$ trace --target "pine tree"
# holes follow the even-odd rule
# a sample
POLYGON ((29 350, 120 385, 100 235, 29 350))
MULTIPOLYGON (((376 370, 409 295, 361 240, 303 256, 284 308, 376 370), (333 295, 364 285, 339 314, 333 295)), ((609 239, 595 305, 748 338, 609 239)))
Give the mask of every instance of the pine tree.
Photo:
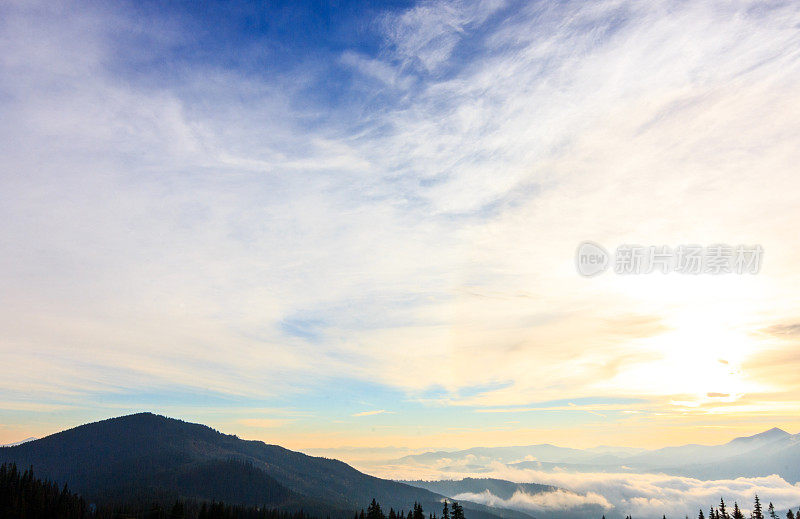
POLYGON ((752 519, 764 519, 761 503, 756 493, 754 500, 754 507, 752 513, 752 519))
POLYGON ((451 507, 451 519, 465 519, 464 515, 463 508, 457 501, 453 501, 451 507))
POLYGON ((739 508, 737 503, 735 501, 734 505, 734 509, 732 517, 732 519, 744 519, 744 516, 739 508))
POLYGON ((790 509, 789 509, 786 514, 786 518, 789 519, 795 519, 795 517, 793 511, 790 509))
POLYGON ((730 519, 725 506, 724 500, 721 497, 720 504, 718 511, 720 519, 730 519))
POLYGON ((703 510, 701 509, 699 510, 698 519, 705 519, 704 516, 703 510))
POLYGON ((379 504, 374 497, 371 503, 368 507, 366 517, 366 519, 386 519, 381 508, 379 504))
POLYGON ((450 513, 447 500, 445 498, 442 513, 442 519, 450 519, 450 513))
POLYGON ((777 519, 777 515, 776 513, 772 502, 770 502, 768 508, 768 514, 770 518, 771 519, 777 519))

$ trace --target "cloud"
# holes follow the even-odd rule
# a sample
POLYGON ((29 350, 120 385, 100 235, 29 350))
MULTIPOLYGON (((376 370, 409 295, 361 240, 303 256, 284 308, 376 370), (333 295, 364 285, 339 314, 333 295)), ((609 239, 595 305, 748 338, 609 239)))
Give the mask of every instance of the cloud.
MULTIPOLYGON (((520 483, 535 483, 559 487, 557 491, 533 494, 518 492, 508 500, 500 499, 489 492, 459 496, 458 498, 479 502, 491 506, 499 506, 526 511, 568 511, 585 513, 592 517, 597 515, 599 507, 616 515, 651 516, 694 516, 700 508, 705 512, 722 498, 731 505, 735 502, 747 513, 752 505, 753 497, 756 493, 764 504, 772 502, 777 510, 795 507, 800 500, 800 485, 793 485, 776 475, 760 477, 714 480, 701 480, 693 478, 655 474, 582 473, 559 471, 550 472, 513 468, 495 462, 491 471, 472 474, 474 478, 498 478, 520 483)), ((440 472, 414 472, 414 477, 426 479, 460 479, 471 474, 440 472)))
POLYGON ((778 510, 796 506, 800 499, 800 487, 790 484, 777 475, 755 478, 739 478, 732 480, 702 480, 658 474, 601 474, 549 473, 529 471, 514 475, 516 480, 523 478, 527 481, 553 485, 586 495, 596 494, 608 502, 617 513, 644 516, 664 515, 673 516, 694 515, 698 509, 706 510, 721 498, 730 503, 736 502, 746 511, 752 506, 753 495, 758 494, 764 503, 772 502, 778 510))
MULTIPOLYGON (((688 411, 669 402, 702 402, 694 409, 708 420, 707 394, 749 395, 749 406, 714 411, 795 421, 797 360, 791 344, 774 344, 751 333, 799 316, 796 228, 798 101, 797 5, 661 1, 644 5, 634 2, 538 2, 514 7, 511 17, 500 2, 424 2, 379 16, 378 48, 322 49, 324 64, 280 63, 280 74, 204 60, 190 23, 177 17, 143 25, 136 13, 68 3, 12 3, 1 6, 0 122, 0 239, 10 253, 0 256, 1 354, 11 368, 0 382, 3 400, 94 408, 99 394, 116 395, 141 387, 252 399, 295 398, 312 407, 327 406, 302 397, 345 379, 390 386, 422 407, 535 408, 530 402, 599 396, 634 396, 648 403, 617 410, 575 408, 609 435, 621 434, 618 413, 644 410, 680 422, 688 411), (575 245, 586 238, 606 244, 761 243, 770 258, 759 276, 681 278, 652 276, 579 278, 571 263, 575 245), (333 89, 354 71, 368 80, 333 89), (392 95, 363 96, 364 89, 389 88, 392 95), (172 66, 177 47, 193 58, 172 66), (460 392, 474 386, 493 388, 477 395, 460 392), (141 66, 149 58, 168 67, 141 66)), ((644 427, 636 429, 641 441, 655 441, 644 427)), ((451 435, 435 441, 468 441, 451 435)))
POLYGON ((614 507, 602 496, 593 492, 583 495, 564 490, 557 490, 533 494, 517 491, 508 499, 501 499, 487 490, 481 493, 465 493, 453 496, 453 499, 471 501, 489 506, 528 511, 544 511, 567 510, 589 506, 598 506, 604 509, 610 509, 614 507))
POLYGON ((498 0, 483 2, 469 1, 425 1, 399 14, 393 14, 385 16, 383 25, 387 38, 393 45, 398 56, 404 61, 421 65, 424 70, 431 72, 446 62, 459 42, 468 30, 482 23, 494 12, 506 3, 498 0))
POLYGON ((774 325, 767 328, 764 331, 769 334, 775 335, 781 337, 792 337, 800 335, 800 323, 783 323, 774 325))
POLYGON ((392 414, 391 412, 381 409, 379 410, 371 410, 359 412, 352 415, 353 417, 357 417, 370 416, 382 414, 392 414))

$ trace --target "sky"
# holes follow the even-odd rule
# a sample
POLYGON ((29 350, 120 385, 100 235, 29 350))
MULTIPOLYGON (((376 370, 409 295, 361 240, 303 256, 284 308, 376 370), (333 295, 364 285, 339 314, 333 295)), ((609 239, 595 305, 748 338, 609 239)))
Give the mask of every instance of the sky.
POLYGON ((300 450, 377 453, 549 442, 578 448, 603 444, 650 447, 688 443, 717 443, 777 426, 800 432, 800 243, 797 236, 800 147, 800 5, 789 1, 445 1, 354 3, 68 2, 10 0, 0 10, 0 445, 131 412, 150 411, 213 426, 223 431, 300 450), (758 274, 661 274, 580 276, 575 267, 575 248, 587 239, 612 250, 621 245, 758 244, 765 252, 758 274))

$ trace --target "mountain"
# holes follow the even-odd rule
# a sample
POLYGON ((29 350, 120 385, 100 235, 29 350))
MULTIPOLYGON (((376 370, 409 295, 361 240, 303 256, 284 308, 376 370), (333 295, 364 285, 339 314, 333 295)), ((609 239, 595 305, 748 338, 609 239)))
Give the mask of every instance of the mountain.
POLYGON ((438 451, 406 456, 397 460, 401 463, 412 463, 427 464, 431 462, 445 463, 449 460, 453 462, 462 462, 466 460, 473 460, 475 465, 479 465, 481 461, 490 460, 505 463, 513 463, 530 460, 573 463, 580 462, 588 462, 603 455, 592 452, 569 448, 560 447, 549 444, 538 444, 540 445, 501 447, 478 447, 456 451, 438 451))
MULTIPOLYGON (((366 475, 338 460, 310 456, 258 441, 248 441, 224 434, 205 426, 147 413, 141 413, 84 425, 16 446, 0 448, 0 462, 15 462, 22 467, 33 466, 38 475, 69 486, 91 500, 108 501, 171 499, 179 497, 207 500, 223 500, 230 503, 264 505, 290 510, 302 508, 313 515, 351 518, 353 511, 365 507, 374 496, 385 508, 408 509, 417 501, 428 511, 438 511, 443 497, 427 490, 366 475)), ((509 510, 490 509, 483 505, 463 503, 470 519, 531 519, 527 515, 509 510)))
POLYGON ((585 450, 565 448, 547 444, 514 447, 476 448, 454 451, 437 451, 403 457, 395 462, 400 465, 434 467, 444 472, 477 473, 490 473, 494 464, 499 462, 514 468, 546 471, 595 472, 655 472, 709 479, 761 476, 776 474, 793 483, 800 481, 800 434, 793 435, 778 428, 773 428, 755 435, 736 438, 722 445, 707 445, 691 444, 650 450, 603 446, 585 450))
POLYGON ((37 438, 33 437, 30 437, 25 439, 18 442, 10 443, 8 444, 0 445, 0 447, 11 447, 23 444, 37 439, 37 438))
POLYGON ((465 478, 461 480, 420 481, 401 481, 412 486, 423 488, 451 498, 464 494, 479 494, 487 492, 496 497, 505 500, 511 499, 515 493, 522 492, 530 495, 558 490, 558 487, 533 483, 514 483, 506 480, 486 478, 465 478))

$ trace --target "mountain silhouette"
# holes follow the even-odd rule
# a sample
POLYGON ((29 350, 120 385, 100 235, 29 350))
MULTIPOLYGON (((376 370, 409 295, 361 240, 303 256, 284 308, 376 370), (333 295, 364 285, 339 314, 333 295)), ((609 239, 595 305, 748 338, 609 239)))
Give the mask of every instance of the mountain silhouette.
MULTIPOLYGON (((221 433, 209 427, 148 413, 140 413, 84 425, 16 446, 0 448, 0 462, 14 462, 23 467, 33 466, 39 476, 63 483, 91 500, 118 501, 187 498, 202 500, 222 500, 233 504, 263 505, 290 510, 302 509, 313 515, 351 518, 353 512, 367 506, 374 497, 386 508, 408 509, 417 501, 430 512, 440 512, 442 496, 426 490, 364 474, 338 460, 310 456, 258 441, 249 441, 221 433)), ((527 515, 508 510, 490 509, 482 505, 463 503, 470 519, 531 519, 527 515)))

